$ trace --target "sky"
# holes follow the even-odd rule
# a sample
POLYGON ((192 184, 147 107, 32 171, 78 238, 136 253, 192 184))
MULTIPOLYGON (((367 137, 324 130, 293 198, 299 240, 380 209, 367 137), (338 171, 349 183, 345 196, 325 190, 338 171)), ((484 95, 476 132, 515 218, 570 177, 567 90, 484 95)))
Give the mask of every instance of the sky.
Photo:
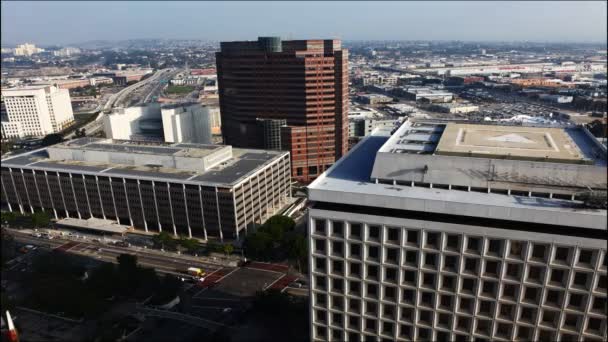
POLYGON ((97 40, 119 40, 145 38, 221 40, 254 40, 259 36, 277 35, 287 39, 339 38, 345 40, 457 40, 472 41, 605 42, 607 38, 606 1, 548 1, 530 2, 491 1, 371 2, 358 1, 314 2, 260 2, 256 1, 178 2, 135 1, 131 2, 51 2, 1 1, 1 39, 3 45, 27 42, 43 45, 56 44, 61 45, 97 40))

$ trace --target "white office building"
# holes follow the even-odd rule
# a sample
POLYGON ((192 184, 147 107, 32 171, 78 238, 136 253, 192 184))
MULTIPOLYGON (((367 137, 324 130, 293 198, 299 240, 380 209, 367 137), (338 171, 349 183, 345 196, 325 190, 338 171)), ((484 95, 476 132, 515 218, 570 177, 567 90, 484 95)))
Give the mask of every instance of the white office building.
POLYGON ((197 104, 176 104, 164 106, 161 111, 164 136, 165 142, 182 142, 208 144, 212 144, 211 119, 211 114, 208 107, 197 104))
POLYGON ((106 137, 119 140, 150 140, 177 143, 181 142, 188 143, 211 144, 211 136, 212 114, 209 108, 196 103, 182 103, 163 105, 156 103, 151 103, 147 105, 116 109, 112 114, 104 116, 104 129, 106 137))
POLYGON ((2 119, 2 129, 3 139, 7 139, 20 138, 28 136, 36 137, 58 132, 72 124, 74 120, 68 89, 59 89, 53 86, 43 86, 3 89, 2 94, 6 110, 6 115, 2 119))
POLYGON ((365 139, 308 187, 311 208, 309 212, 311 336, 312 341, 457 341, 486 340, 606 341, 607 272, 606 233, 606 149, 582 127, 554 128, 415 122, 406 121, 395 133, 374 134, 365 139))

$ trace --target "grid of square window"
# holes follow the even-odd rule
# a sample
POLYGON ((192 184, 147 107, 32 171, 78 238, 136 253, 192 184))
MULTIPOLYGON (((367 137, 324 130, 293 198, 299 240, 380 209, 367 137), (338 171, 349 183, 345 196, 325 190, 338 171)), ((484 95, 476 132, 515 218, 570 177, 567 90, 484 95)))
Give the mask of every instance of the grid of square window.
POLYGON ((358 341, 377 338, 389 340, 525 340, 542 339, 566 341, 575 340, 606 340, 606 270, 608 261, 605 250, 555 244, 551 242, 528 241, 436 231, 431 230, 314 218, 311 225, 312 251, 311 278, 314 340, 358 341))

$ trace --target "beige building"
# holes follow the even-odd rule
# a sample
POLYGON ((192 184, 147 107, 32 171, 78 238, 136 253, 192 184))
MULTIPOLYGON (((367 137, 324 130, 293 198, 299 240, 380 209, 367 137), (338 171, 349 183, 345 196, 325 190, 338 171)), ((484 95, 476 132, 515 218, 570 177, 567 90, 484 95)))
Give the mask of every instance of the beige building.
POLYGON ((21 138, 27 136, 42 136, 60 131, 73 123, 74 119, 68 90, 64 89, 59 89, 52 86, 39 86, 35 87, 28 87, 8 89, 1 90, 6 109, 6 115, 3 119, 2 124, 2 129, 3 139, 21 138))

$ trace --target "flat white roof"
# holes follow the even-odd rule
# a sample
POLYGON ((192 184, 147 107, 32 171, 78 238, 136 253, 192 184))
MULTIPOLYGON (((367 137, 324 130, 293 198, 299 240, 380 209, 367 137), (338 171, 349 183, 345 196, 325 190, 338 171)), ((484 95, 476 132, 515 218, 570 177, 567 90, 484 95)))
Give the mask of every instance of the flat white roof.
POLYGON ((65 218, 58 221, 57 223, 65 226, 72 227, 80 229, 89 229, 104 232, 122 234, 128 231, 128 226, 120 225, 114 221, 101 219, 97 218, 82 219, 72 218, 65 218))

